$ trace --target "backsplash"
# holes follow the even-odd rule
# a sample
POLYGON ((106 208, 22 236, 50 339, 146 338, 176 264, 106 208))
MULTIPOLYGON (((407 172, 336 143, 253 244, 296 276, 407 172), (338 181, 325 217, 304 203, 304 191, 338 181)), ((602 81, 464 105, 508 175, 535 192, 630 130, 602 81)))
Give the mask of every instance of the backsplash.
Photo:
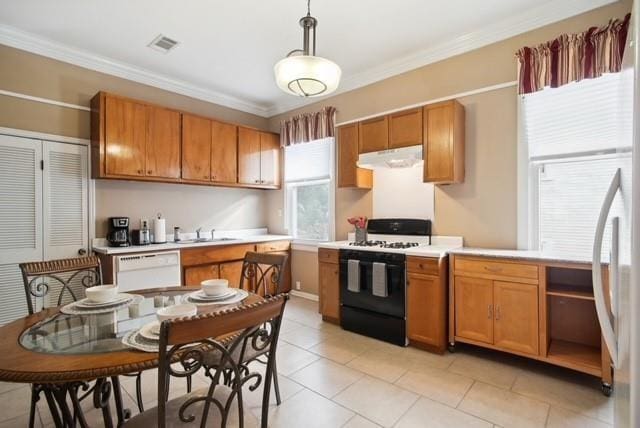
POLYGON ((423 168, 422 163, 408 168, 378 168, 374 170, 373 205, 373 218, 417 218, 434 220, 434 185, 422 182, 423 168))
POLYGON ((107 227, 107 217, 124 216, 130 217, 131 229, 139 229, 139 218, 153 219, 159 211, 166 220, 167 233, 172 234, 173 226, 179 226, 182 231, 190 232, 201 226, 206 232, 213 228, 220 230, 260 228, 266 226, 266 191, 258 190, 210 187, 193 185, 177 185, 161 183, 143 183, 114 180, 95 180, 96 222, 96 238, 106 237, 107 227))

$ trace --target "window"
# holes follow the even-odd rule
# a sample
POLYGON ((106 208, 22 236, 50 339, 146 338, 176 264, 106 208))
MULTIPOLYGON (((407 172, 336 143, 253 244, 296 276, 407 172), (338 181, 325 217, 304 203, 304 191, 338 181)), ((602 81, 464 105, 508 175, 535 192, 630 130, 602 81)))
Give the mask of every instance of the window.
POLYGON ((329 138, 285 147, 284 179, 285 183, 285 224, 290 234, 297 240, 322 241, 333 239, 334 221, 334 143, 333 138, 329 138))
MULTIPOLYGON (((596 79, 585 80, 554 89, 547 89, 522 97, 521 111, 523 120, 522 130, 526 149, 526 159, 528 218, 526 230, 528 247, 554 253, 569 254, 589 259, 591 255, 596 223, 603 200, 612 178, 618 168, 622 170, 623 185, 631 186, 632 107, 632 76, 626 72, 605 75, 596 79)), ((622 216, 624 212, 621 199, 617 196, 610 216, 622 216)), ((606 230, 603 248, 609 248, 610 233, 606 230)), ((521 211, 520 222, 524 218, 521 211)))

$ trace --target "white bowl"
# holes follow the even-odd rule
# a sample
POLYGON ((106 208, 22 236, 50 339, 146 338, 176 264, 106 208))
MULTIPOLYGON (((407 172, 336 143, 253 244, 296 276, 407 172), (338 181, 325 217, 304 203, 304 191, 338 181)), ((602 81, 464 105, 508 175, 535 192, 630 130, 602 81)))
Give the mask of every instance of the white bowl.
POLYGON ((109 284, 107 285, 103 285, 90 287, 85 289, 85 294, 88 301, 96 303, 104 303, 115 300, 117 296, 118 292, 118 285, 109 284))
POLYGON ((204 293, 208 296, 217 296, 222 294, 228 291, 229 283, 227 279, 212 279, 206 280, 201 282, 202 289, 204 293))
POLYGON ((197 307, 195 304, 188 303, 184 304, 180 304, 171 306, 159 309, 156 314, 159 321, 161 322, 165 320, 183 317, 193 316, 197 314, 197 307))

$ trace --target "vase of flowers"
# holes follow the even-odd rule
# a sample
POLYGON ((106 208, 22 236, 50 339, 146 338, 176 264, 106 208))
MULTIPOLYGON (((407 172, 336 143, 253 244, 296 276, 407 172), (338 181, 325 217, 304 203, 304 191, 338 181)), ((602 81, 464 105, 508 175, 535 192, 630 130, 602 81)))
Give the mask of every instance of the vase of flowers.
POLYGON ((367 240, 367 230, 366 232, 367 217, 358 216, 360 217, 352 217, 347 219, 348 222, 355 227, 355 242, 363 242, 367 240))

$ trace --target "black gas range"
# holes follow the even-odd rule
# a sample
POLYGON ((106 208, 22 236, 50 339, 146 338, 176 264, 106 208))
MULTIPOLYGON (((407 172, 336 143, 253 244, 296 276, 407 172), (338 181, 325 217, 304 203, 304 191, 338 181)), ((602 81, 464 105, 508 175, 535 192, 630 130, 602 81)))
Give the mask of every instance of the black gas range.
POLYGON ((400 250, 429 244, 431 235, 431 221, 414 219, 373 219, 368 222, 367 234, 385 235, 386 239, 375 239, 350 243, 348 248, 339 249, 341 320, 341 326, 345 329, 402 346, 407 346, 406 329, 406 257, 400 250), (385 252, 386 248, 392 251, 385 252))

